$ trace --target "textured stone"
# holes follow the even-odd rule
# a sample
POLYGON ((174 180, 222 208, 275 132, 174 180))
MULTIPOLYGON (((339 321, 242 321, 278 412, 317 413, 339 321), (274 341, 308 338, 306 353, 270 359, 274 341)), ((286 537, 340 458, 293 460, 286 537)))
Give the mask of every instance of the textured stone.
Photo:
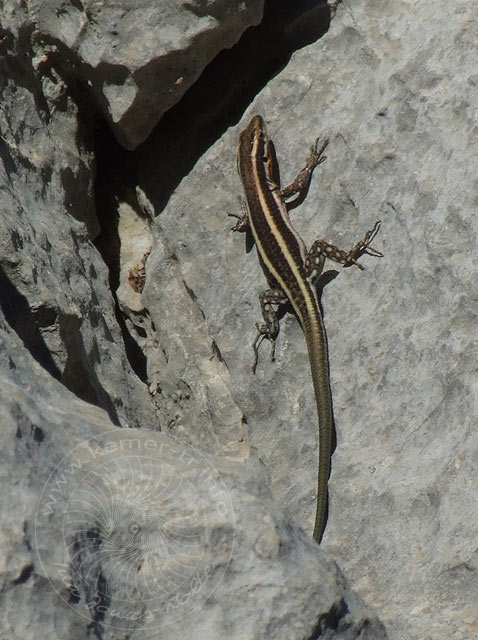
POLYGON ((135 374, 125 352, 124 338, 118 322, 106 265, 92 242, 98 235, 100 227, 95 208, 94 185, 93 122, 83 118, 65 82, 57 75, 43 75, 31 58, 31 44, 17 24, 19 33, 4 31, 0 78, 2 99, 0 180, 2 187, 2 214, 0 218, 0 277, 5 317, 27 348, 49 373, 82 399, 105 409, 114 422, 137 426, 155 423, 155 412, 145 384, 135 374))
MULTIPOLYGON (((225 133, 184 178, 158 220, 163 174, 156 167, 154 150, 133 156, 139 184, 134 194, 113 191, 126 180, 120 173, 110 185, 120 223, 116 240, 108 245, 108 220, 94 196, 94 116, 89 97, 96 95, 99 109, 126 129, 116 137, 132 147, 146 121, 153 126, 160 112, 137 99, 165 89, 147 79, 139 92, 131 81, 137 61, 126 46, 131 67, 118 69, 115 51, 97 46, 126 36, 106 33, 114 21, 111 4, 4 4, 1 40, 2 215, 0 219, 1 305, 6 322, 2 336, 2 504, 6 504, 0 548, 2 630, 10 637, 122 638, 111 604, 102 601, 85 617, 77 615, 99 590, 112 599, 130 593, 135 574, 139 605, 126 607, 130 620, 148 621, 144 593, 152 588, 151 558, 162 540, 155 508, 124 501, 125 467, 133 480, 129 490, 144 496, 152 480, 151 473, 124 453, 113 475, 117 443, 100 469, 91 453, 80 465, 100 497, 108 494, 107 513, 115 517, 92 527, 93 502, 86 504, 84 534, 76 535, 77 502, 65 502, 38 522, 37 556, 34 546, 35 514, 50 473, 87 437, 105 439, 116 424, 163 429, 151 440, 175 445, 182 452, 207 450, 232 499, 235 516, 233 556, 220 584, 198 610, 176 622, 168 637, 319 637, 383 637, 380 625, 352 592, 332 561, 303 534, 311 531, 315 502, 316 418, 305 345, 296 319, 285 316, 274 364, 263 349, 256 377, 251 374, 253 326, 260 316, 257 294, 266 284, 254 254, 245 254, 243 237, 231 234, 225 212, 234 208, 241 189, 234 167, 238 134, 253 113, 263 114, 276 145, 285 183, 294 177, 317 134, 329 137, 328 160, 316 170, 307 201, 291 216, 309 245, 318 235, 347 249, 379 218, 384 222, 376 244, 386 255, 381 261, 363 258, 368 271, 344 270, 324 289, 323 302, 328 333, 338 446, 332 462, 330 517, 322 548, 340 562, 353 587, 386 623, 390 637, 466 640, 476 633, 477 558, 475 541, 478 519, 475 334, 476 318, 476 86, 476 13, 471 2, 359 1, 341 4, 327 36, 297 53, 259 95, 240 123, 225 133), (108 542, 119 562, 110 567, 97 550, 108 542), (131 548, 136 574, 128 572, 123 550, 131 548), (65 539, 77 545, 78 555, 69 554, 65 539), (97 25, 85 18, 104 11, 97 25)), ((214 517, 214 501, 200 500, 211 526, 205 539, 192 524, 193 506, 185 504, 185 521, 168 512, 163 525, 168 532, 178 520, 182 534, 209 542, 202 550, 226 564, 231 520, 214 517)), ((170 487, 192 486, 201 498, 209 492, 200 463, 185 472, 175 456, 157 458, 152 468, 174 468, 170 487)), ((130 45, 141 53, 154 34, 135 20, 130 45)), ((167 581, 177 566, 178 541, 173 535, 163 573, 167 581)), ((199 67, 188 77, 177 56, 170 77, 185 79, 173 92, 176 99, 199 67)), ((130 637, 164 637, 164 629, 137 630, 130 637)), ((76 499, 82 485, 75 476, 66 493, 76 499)), ((195 55, 205 64, 205 39, 195 55)), ((177 588, 189 603, 187 584, 177 588)), ((144 446, 150 434, 137 436, 144 446)))
MULTIPOLYGON (((274 499, 267 485, 267 471, 250 449, 241 410, 233 400, 229 374, 197 301, 160 229, 152 223, 154 207, 144 189, 119 189, 121 177, 106 186, 95 182, 95 123, 79 78, 99 81, 90 71, 96 63, 104 77, 120 88, 113 105, 122 110, 129 83, 100 60, 79 63, 80 57, 99 53, 85 44, 93 31, 97 44, 109 42, 104 25, 114 21, 114 7, 100 3, 21 5, 7 3, 1 35, 1 157, 2 215, 0 219, 0 360, 1 500, 3 508, 0 529, 0 606, 3 637, 119 640, 126 638, 275 638, 385 638, 382 625, 350 588, 334 561, 300 529, 274 499), (163 314, 153 320, 151 301, 163 303, 163 314), (103 22, 92 19, 105 9, 103 22), (57 28, 64 40, 54 42, 57 28)), ((143 46, 155 33, 135 24, 143 46)), ((138 115, 152 118, 147 108, 138 115)))
POLYGON ((170 0, 137 0, 133 2, 86 0, 70 3, 55 1, 32 3, 21 9, 16 2, 7 2, 6 11, 18 21, 18 13, 24 12, 22 30, 32 30, 35 44, 35 59, 45 65, 60 64, 64 73, 71 81, 73 76, 92 101, 97 104, 120 142, 128 148, 133 148, 145 140, 164 112, 177 103, 187 90, 197 79, 207 64, 223 49, 232 46, 239 38, 244 30, 261 19, 263 0, 230 1, 216 0, 205 3, 198 0, 181 3, 170 0))
MULTIPOLYGON (((277 149, 284 185, 293 180, 317 134, 330 138, 326 162, 317 169, 306 202, 290 214, 309 246, 318 236, 347 249, 380 219, 384 222, 375 244, 386 256, 381 260, 363 258, 367 270, 345 269, 325 289, 323 300, 328 337, 338 445, 332 462, 330 517, 323 545, 337 557, 365 601, 376 607, 392 638, 471 638, 477 629, 478 558, 475 543, 478 518, 476 399, 478 384, 475 353, 476 315, 477 170, 476 71, 476 10, 473 2, 359 2, 340 4, 330 32, 318 42, 296 53, 283 71, 260 93, 238 126, 232 128, 208 151, 173 196, 160 222, 186 282, 206 315, 208 328, 228 366, 238 404, 243 409, 249 428, 245 436, 269 470, 272 491, 310 532, 313 522, 316 468, 316 416, 305 345, 299 325, 293 316, 286 316, 277 345, 276 362, 269 363, 267 344, 263 350, 255 378, 250 371, 255 322, 261 318, 256 294, 267 286, 254 254, 244 252, 244 237, 230 234, 224 212, 233 208, 242 189, 234 169, 238 134, 255 112, 264 115, 277 149)), ((151 313, 156 323, 159 307, 151 313)))
POLYGON ((1 564, 0 607, 2 614, 2 637, 30 639, 39 637, 79 639, 94 637, 109 640, 124 638, 182 638, 193 634, 195 638, 311 638, 320 629, 325 638, 385 638, 381 625, 350 589, 336 564, 282 512, 267 487, 263 469, 253 462, 240 462, 208 455, 156 431, 115 428, 104 412, 76 398, 35 363, 1 317, 0 322, 0 356, 8 364, 1 376, 0 390, 2 443, 0 466, 4 481, 1 485, 3 512, 0 533, 1 564))

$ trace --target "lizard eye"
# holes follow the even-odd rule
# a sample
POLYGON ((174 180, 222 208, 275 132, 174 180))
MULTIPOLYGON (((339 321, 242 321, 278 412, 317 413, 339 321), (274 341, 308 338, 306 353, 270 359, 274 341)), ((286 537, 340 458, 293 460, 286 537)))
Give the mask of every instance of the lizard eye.
POLYGON ((262 160, 264 164, 267 164, 269 161, 267 156, 263 156, 262 160))

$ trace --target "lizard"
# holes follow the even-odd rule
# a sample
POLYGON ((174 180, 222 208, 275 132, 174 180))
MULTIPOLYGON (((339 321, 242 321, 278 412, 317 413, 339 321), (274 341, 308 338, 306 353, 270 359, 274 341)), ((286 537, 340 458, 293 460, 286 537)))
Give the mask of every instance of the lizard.
POLYGON ((326 332, 316 289, 326 257, 347 267, 355 265, 364 270, 358 259, 365 254, 381 258, 383 254, 372 247, 371 243, 379 231, 381 221, 377 221, 374 226, 350 251, 346 252, 320 239, 314 242, 308 254, 304 242, 292 225, 289 214, 290 203, 285 202, 293 195, 298 193, 301 200, 309 185, 313 170, 326 159, 324 152, 328 144, 327 140, 319 147, 319 137, 312 147, 304 167, 290 185, 281 188, 279 170, 273 143, 268 137, 263 118, 256 114, 240 135, 237 157, 237 164, 246 199, 244 215, 229 214, 238 219, 232 231, 251 231, 260 262, 270 288, 259 295, 264 324, 256 324, 257 334, 252 346, 254 351, 253 373, 257 368, 259 346, 265 338, 271 342, 271 360, 275 360, 275 343, 279 332, 278 307, 289 302, 302 327, 307 347, 318 415, 319 437, 317 500, 313 537, 320 545, 326 525, 328 512, 328 484, 334 435, 334 422, 329 373, 329 362, 326 332))

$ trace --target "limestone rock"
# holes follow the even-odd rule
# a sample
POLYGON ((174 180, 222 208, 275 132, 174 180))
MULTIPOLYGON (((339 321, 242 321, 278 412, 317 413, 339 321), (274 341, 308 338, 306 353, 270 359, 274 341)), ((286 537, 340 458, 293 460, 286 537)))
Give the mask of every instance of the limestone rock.
MULTIPOLYGON (((323 545, 337 557, 364 600, 377 608, 391 638, 471 638, 477 629, 478 560, 474 544, 478 522, 478 433, 476 427, 476 238, 477 146, 476 7, 468 2, 432 3, 360 1, 340 4, 329 32, 318 42, 295 53, 287 67, 268 84, 241 119, 201 159, 173 195, 160 225, 200 308, 207 311, 207 324, 234 381, 235 397, 250 427, 245 436, 269 470, 272 491, 303 525, 312 529, 317 455, 317 421, 306 350, 300 326, 291 314, 284 318, 273 364, 265 345, 255 377, 250 372, 254 323, 261 319, 257 294, 267 286, 254 251, 247 255, 243 236, 232 234, 223 212, 240 209, 236 198, 243 193, 234 165, 238 136, 254 113, 262 114, 275 144, 284 185, 290 183, 303 165, 311 143, 319 135, 330 138, 326 162, 316 169, 306 201, 290 217, 309 246, 319 236, 347 250, 380 218, 383 224, 375 245, 385 253, 384 259, 362 258, 367 270, 345 269, 326 287, 322 298, 329 343, 331 376, 338 444, 332 462, 330 513, 323 545)), ((152 318, 159 318, 159 308, 152 304, 152 318)), ((155 184, 154 172, 144 182, 155 184)))
POLYGON ((320 629, 326 638, 385 638, 381 625, 352 591, 334 561, 284 515, 267 487, 264 471, 252 461, 241 462, 206 454, 156 431, 116 428, 102 410, 82 402, 45 372, 25 350, 13 332, 5 331, 2 317, 0 355, 8 365, 2 373, 0 388, 2 443, 0 463, 3 476, 9 479, 1 484, 2 501, 0 606, 2 613, 2 638, 99 638, 110 640, 125 638, 182 638, 193 634, 195 638, 310 638, 320 629))
POLYGON ((82 2, 41 2, 35 9, 29 10, 28 23, 35 27, 35 38, 45 49, 45 55, 64 63, 65 73, 70 77, 74 74, 84 89, 97 104, 110 124, 119 142, 131 149, 144 141, 165 112, 176 103, 196 80, 205 67, 222 49, 232 47, 246 28, 261 21, 263 0, 230 1, 216 0, 205 3, 197 0, 181 3, 170 0, 148 0, 99 2, 95 0, 86 0, 82 2))
MULTIPOLYGON (((477 557, 474 548, 478 522, 475 335, 476 329, 476 86, 476 13, 470 2, 341 2, 328 34, 295 54, 257 97, 239 123, 231 117, 205 154, 189 146, 186 169, 174 183, 164 172, 184 149, 180 132, 194 132, 194 120, 171 124, 169 156, 154 136, 131 155, 116 147, 114 167, 95 166, 107 135, 96 127, 102 114, 125 147, 138 145, 221 47, 232 45, 246 26, 259 20, 262 3, 212 3, 184 3, 177 11, 177 40, 144 1, 123 15, 120 3, 81 2, 3 3, 0 38, 1 156, 0 276, 2 383, 2 537, 0 547, 2 632, 8 637, 88 638, 164 637, 164 628, 150 627, 153 596, 159 604, 162 622, 187 609, 168 629, 168 637, 249 638, 384 637, 383 628, 360 598, 377 611, 393 640, 409 637, 467 639, 476 632, 477 557), (246 254, 243 238, 231 233, 225 212, 234 210, 241 187, 234 167, 238 135, 253 113, 262 113, 277 149, 284 184, 293 180, 317 134, 329 138, 328 160, 316 170, 307 199, 291 218, 309 245, 318 236, 347 249, 381 218, 382 228, 376 244, 386 254, 382 260, 362 259, 368 270, 347 269, 326 286, 322 299, 328 333, 337 436, 330 486, 330 518, 321 550, 309 540, 316 498, 317 424, 305 344, 295 317, 285 316, 273 364, 263 350, 255 378, 250 371, 254 322, 261 318, 256 294, 267 285, 253 252, 246 254), (45 510, 43 489, 54 480, 61 499, 45 510), (177 184, 165 210, 164 184, 177 184), (203 601, 202 584, 216 587, 203 601), (330 557, 334 556, 351 582, 346 581, 330 557), (121 615, 127 616, 129 628, 118 628, 121 615), (179 29, 188 15, 191 32, 179 29), (222 490, 229 499, 217 509, 222 490)), ((213 132, 215 124, 203 112, 197 122, 213 132)), ((251 77, 234 67, 231 82, 251 77)), ((290 30, 301 31, 307 22, 298 18, 290 30)), ((274 53, 276 39, 266 39, 274 53)))

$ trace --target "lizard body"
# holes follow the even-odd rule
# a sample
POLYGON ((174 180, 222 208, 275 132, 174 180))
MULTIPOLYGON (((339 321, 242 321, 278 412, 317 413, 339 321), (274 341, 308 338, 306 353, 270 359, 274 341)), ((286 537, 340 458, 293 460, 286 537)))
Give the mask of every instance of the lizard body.
POLYGON ((313 169, 325 159, 323 155, 327 141, 318 149, 318 140, 312 149, 306 164, 293 183, 281 190, 278 167, 273 143, 269 140, 263 120, 260 116, 254 116, 248 126, 240 135, 237 163, 246 198, 247 210, 233 229, 239 231, 251 230, 265 275, 271 288, 261 294, 261 306, 265 324, 257 326, 258 332, 253 347, 255 354, 253 370, 257 367, 258 348, 264 337, 272 343, 271 359, 274 359, 275 342, 279 329, 275 306, 289 301, 301 325, 306 342, 317 407, 319 429, 318 482, 316 515, 313 536, 320 544, 326 524, 328 507, 328 487, 334 431, 332 400, 330 387, 328 351, 325 327, 314 287, 322 271, 326 256, 346 266, 355 264, 363 268, 356 260, 363 254, 382 256, 369 245, 378 231, 380 221, 350 252, 345 252, 321 240, 316 241, 308 254, 302 239, 291 223, 286 199, 297 193, 301 193, 309 183, 313 169))

